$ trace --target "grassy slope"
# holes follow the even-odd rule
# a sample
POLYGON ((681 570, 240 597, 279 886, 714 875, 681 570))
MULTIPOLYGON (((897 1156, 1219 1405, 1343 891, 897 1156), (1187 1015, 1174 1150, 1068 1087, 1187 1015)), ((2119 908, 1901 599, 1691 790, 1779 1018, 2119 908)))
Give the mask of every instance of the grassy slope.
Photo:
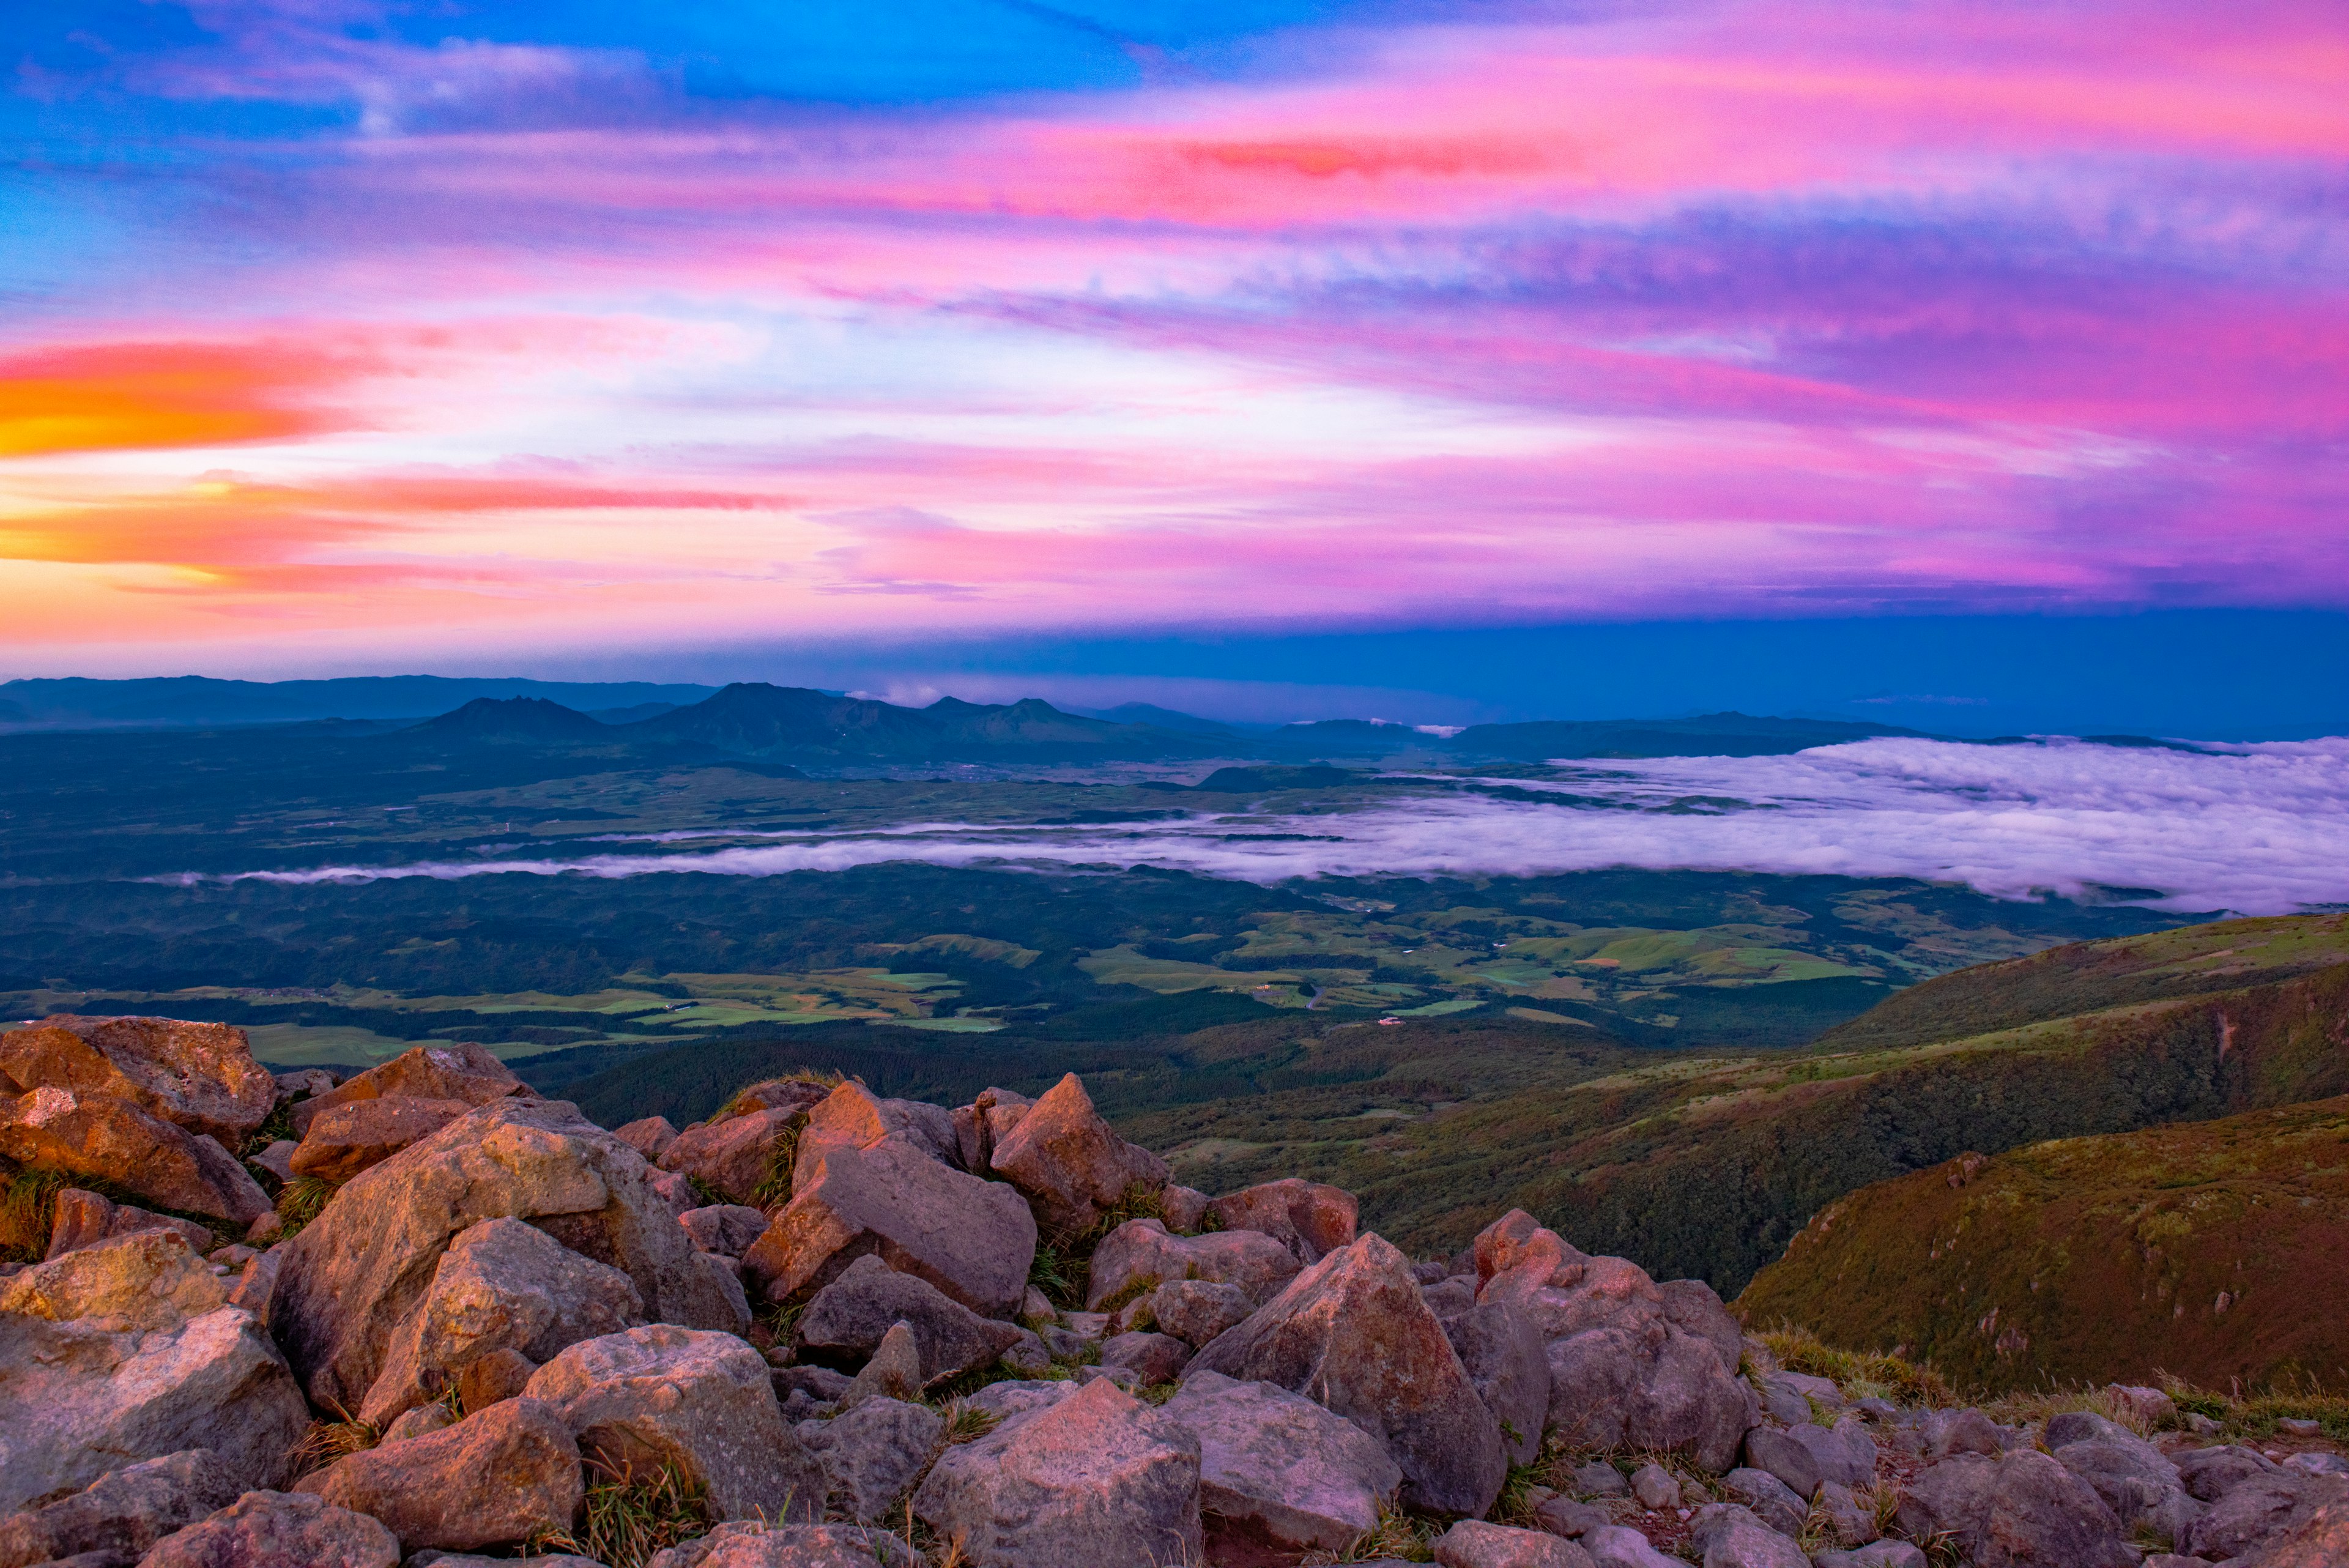
POLYGON ((1749 1323, 1794 1322, 1836 1342, 1921 1355, 1962 1382, 1994 1390, 2055 1381, 2148 1380, 2164 1372, 2209 1386, 2262 1386, 2312 1376, 2338 1388, 2349 1373, 2349 1096, 2196 1124, 2039 1144, 1993 1158, 1968 1175, 1956 1162, 1870 1187, 1825 1209, 1738 1301, 1749 1323))

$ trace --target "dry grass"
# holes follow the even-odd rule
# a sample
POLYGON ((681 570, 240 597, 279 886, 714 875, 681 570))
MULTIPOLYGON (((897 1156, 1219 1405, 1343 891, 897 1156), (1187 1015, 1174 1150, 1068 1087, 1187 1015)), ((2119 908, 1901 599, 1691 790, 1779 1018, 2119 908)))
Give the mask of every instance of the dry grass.
POLYGON ((375 1425, 354 1417, 338 1404, 332 1407, 340 1419, 334 1421, 314 1421, 288 1455, 287 1466, 292 1475, 298 1479, 349 1455, 374 1448, 381 1440, 381 1432, 375 1425))
POLYGON ((283 1223, 281 1240, 290 1239, 319 1216, 339 1189, 336 1184, 313 1177, 301 1177, 287 1184, 277 1198, 276 1210, 283 1223))
POLYGON ((1434 1561, 1432 1542, 1439 1531, 1431 1521, 1420 1521, 1382 1501, 1377 1526, 1361 1535, 1340 1552, 1316 1551, 1300 1559, 1299 1568, 1332 1568, 1336 1565, 1390 1560, 1425 1563, 1434 1561))
POLYGON ((1903 1404, 1946 1407, 1958 1403, 1958 1396, 1944 1378, 1930 1366, 1883 1353, 1848 1351, 1828 1345, 1807 1329, 1784 1324, 1757 1334, 1785 1370, 1833 1379, 1851 1397, 1884 1397, 1903 1404))
POLYGON ((29 1263, 43 1261, 54 1228, 57 1194, 74 1183, 72 1179, 54 1170, 23 1169, 9 1177, 5 1189, 0 1189, 0 1261, 29 1263))
POLYGON ((950 1447, 974 1441, 994 1430, 1000 1423, 1000 1418, 990 1412, 971 1407, 957 1400, 947 1407, 943 1436, 945 1444, 950 1447))
POLYGON ((707 1533, 712 1523, 704 1489, 688 1486, 672 1468, 665 1466, 641 1480, 630 1467, 614 1468, 595 1455, 586 1460, 591 1478, 585 1494, 584 1523, 577 1532, 550 1532, 530 1542, 533 1555, 561 1552, 587 1556, 612 1568, 641 1568, 658 1552, 707 1533))

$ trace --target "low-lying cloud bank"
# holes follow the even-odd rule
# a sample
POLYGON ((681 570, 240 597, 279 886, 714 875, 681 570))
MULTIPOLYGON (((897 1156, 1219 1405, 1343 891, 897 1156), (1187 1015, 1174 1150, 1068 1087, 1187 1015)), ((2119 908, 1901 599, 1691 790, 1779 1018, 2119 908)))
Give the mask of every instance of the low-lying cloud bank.
POLYGON ((881 834, 778 836, 778 842, 714 849, 246 873, 254 879, 297 884, 514 874, 616 877, 683 872, 757 877, 895 861, 1050 868, 1152 866, 1267 884, 1294 877, 1553 873, 1615 867, 1911 877, 1966 884, 1994 897, 2121 897, 2178 910, 2274 913, 2349 901, 2349 737, 2179 751, 2065 742, 2000 746, 1886 739, 1768 758, 1681 758, 1585 766, 1559 783, 1506 782, 1508 794, 1417 792, 1350 811, 1214 817, 1115 826, 987 827, 954 823, 909 826, 881 834))

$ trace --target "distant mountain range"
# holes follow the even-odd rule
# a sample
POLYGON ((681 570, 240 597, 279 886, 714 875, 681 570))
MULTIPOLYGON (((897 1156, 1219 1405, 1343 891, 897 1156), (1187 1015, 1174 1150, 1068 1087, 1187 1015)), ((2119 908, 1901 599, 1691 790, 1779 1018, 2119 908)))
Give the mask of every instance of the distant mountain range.
POLYGON ((1718 713, 1695 718, 1483 724, 1454 732, 1375 721, 1337 720, 1279 726, 1228 725, 1148 704, 1131 703, 1093 715, 1067 711, 1038 698, 991 705, 946 697, 920 709, 804 688, 740 682, 726 687, 446 679, 420 676, 266 683, 191 678, 143 680, 16 680, 0 687, 0 724, 19 732, 74 732, 247 728, 331 722, 397 731, 412 742, 564 748, 621 746, 630 753, 739 757, 781 763, 1088 763, 1239 757, 1293 763, 1343 758, 1372 763, 1400 759, 1506 761, 1775 754, 1872 736, 1917 734, 1893 726, 1718 713))

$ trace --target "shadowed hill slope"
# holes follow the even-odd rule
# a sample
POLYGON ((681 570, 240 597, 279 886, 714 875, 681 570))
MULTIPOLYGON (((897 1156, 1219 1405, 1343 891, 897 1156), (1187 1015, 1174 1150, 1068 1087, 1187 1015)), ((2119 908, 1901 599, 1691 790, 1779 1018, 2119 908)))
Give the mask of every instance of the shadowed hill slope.
POLYGON ((1822 1210, 1779 1261, 1760 1272, 1735 1303, 1751 1325, 1791 1322, 1843 1344, 1927 1357, 1942 1372, 1982 1389, 2010 1389, 2044 1381, 2149 1381, 2163 1372, 2210 1386, 2349 1379, 2349 1312, 2305 1310, 2312 1302, 2349 1303, 2349 1096, 2208 1122, 2034 1145, 1984 1160, 1973 1156, 1867 1188, 1822 1210))

